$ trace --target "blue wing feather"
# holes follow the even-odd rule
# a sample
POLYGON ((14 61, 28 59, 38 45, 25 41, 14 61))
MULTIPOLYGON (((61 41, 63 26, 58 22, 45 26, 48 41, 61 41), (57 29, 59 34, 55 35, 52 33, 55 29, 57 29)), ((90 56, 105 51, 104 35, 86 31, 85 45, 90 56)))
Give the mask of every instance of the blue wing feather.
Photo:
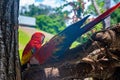
POLYGON ((71 25, 64 30, 60 33, 56 35, 58 39, 58 42, 56 43, 60 43, 56 46, 57 50, 57 51, 54 52, 54 55, 59 56, 63 54, 71 45, 78 37, 77 33, 78 34, 81 34, 80 29, 80 28, 87 19, 89 16, 90 15, 87 16, 81 20, 71 25))

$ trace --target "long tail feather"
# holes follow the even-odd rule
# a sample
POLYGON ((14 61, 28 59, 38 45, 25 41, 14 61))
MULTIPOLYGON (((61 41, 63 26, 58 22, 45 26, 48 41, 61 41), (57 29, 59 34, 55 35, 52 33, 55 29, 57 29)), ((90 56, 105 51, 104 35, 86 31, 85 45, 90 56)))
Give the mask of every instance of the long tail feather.
POLYGON ((118 8, 120 7, 120 1, 118 4, 109 9, 105 12, 92 21, 83 27, 81 30, 83 33, 83 34, 90 30, 91 29, 98 23, 103 20, 107 17, 118 8))
POLYGON ((56 56, 63 54, 66 50, 67 49, 70 47, 71 43, 73 43, 77 38, 78 36, 76 35, 81 33, 79 32, 80 28, 84 23, 90 15, 87 16, 81 20, 71 25, 64 30, 60 33, 56 35, 52 40, 51 38, 51 42, 54 42, 54 40, 58 40, 56 47, 56 49, 58 50, 54 51, 54 54, 58 55, 56 56))

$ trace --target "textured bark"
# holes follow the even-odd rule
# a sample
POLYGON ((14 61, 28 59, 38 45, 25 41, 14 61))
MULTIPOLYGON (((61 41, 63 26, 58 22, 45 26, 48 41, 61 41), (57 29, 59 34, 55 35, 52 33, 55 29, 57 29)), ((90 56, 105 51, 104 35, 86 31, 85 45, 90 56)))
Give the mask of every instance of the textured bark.
MULTIPOLYGON (((99 16, 101 14, 100 10, 95 0, 91 0, 93 5, 94 5, 95 10, 99 16)), ((106 25, 105 21, 104 20, 102 21, 103 29, 105 29, 106 25)))
MULTIPOLYGON (((105 3, 105 7, 107 11, 110 7, 111 5, 111 0, 106 0, 104 1, 105 3)), ((106 28, 110 26, 110 16, 107 16, 109 17, 105 19, 106 28)))
POLYGON ((93 5, 94 5, 94 7, 98 15, 102 14, 101 13, 97 4, 95 0, 91 0, 93 5))
POLYGON ((66 52, 63 56, 60 56, 63 58, 55 58, 53 57, 46 61, 46 64, 36 66, 32 66, 32 67, 27 69, 24 73, 24 80, 44 80, 71 80, 76 79, 83 80, 84 78, 91 77, 95 80, 120 80, 119 76, 120 72, 120 24, 116 24, 115 27, 101 31, 95 33, 91 36, 90 40, 82 45, 80 45, 74 48, 67 51, 66 52), (56 73, 56 71, 54 69, 55 66, 58 70, 57 73, 60 75, 56 77, 56 75, 50 77, 49 79, 46 76, 46 74, 51 73, 52 76, 54 72, 56 73), (48 67, 53 67, 53 71, 49 72, 45 74, 44 71, 45 73, 44 69, 48 67), (34 73, 34 76, 41 76, 38 74, 42 74, 42 76, 44 72, 44 79, 43 77, 35 77, 30 79, 29 76, 33 77, 32 76, 34 73), (38 70, 42 70, 43 72, 42 72, 38 70), (35 70, 36 72, 36 73, 34 72, 35 70))
POLYGON ((0 0, 0 80, 19 80, 21 79, 20 70, 19 58, 18 53, 18 35, 17 37, 18 33, 18 16, 19 0, 0 0))

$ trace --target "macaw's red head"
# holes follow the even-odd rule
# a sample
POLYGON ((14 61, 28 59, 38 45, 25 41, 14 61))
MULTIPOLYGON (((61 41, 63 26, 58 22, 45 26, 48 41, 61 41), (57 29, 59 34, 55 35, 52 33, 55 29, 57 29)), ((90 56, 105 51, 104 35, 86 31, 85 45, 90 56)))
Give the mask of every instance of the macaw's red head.
POLYGON ((33 54, 34 54, 40 49, 45 37, 46 36, 42 33, 40 32, 36 32, 32 35, 31 39, 25 47, 22 55, 21 63, 24 64, 28 62, 29 62, 29 61, 31 58, 33 54))
POLYGON ((36 43, 36 42, 40 44, 42 44, 45 37, 46 36, 42 33, 40 32, 36 32, 32 35, 31 40, 31 41, 36 43))
POLYGON ((40 49, 45 37, 46 36, 42 33, 40 32, 36 32, 32 35, 31 39, 28 44, 30 44, 30 46, 34 49, 33 54, 37 52, 35 51, 38 51, 38 49, 40 49))

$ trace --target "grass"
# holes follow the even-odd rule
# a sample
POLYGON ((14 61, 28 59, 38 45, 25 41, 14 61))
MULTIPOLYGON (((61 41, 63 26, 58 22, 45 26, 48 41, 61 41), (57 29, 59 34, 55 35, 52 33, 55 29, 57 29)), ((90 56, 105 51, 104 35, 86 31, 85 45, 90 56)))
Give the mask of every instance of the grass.
POLYGON ((24 45, 30 40, 30 36, 27 35, 29 34, 27 34, 21 30, 19 30, 19 43, 23 45, 24 45))

